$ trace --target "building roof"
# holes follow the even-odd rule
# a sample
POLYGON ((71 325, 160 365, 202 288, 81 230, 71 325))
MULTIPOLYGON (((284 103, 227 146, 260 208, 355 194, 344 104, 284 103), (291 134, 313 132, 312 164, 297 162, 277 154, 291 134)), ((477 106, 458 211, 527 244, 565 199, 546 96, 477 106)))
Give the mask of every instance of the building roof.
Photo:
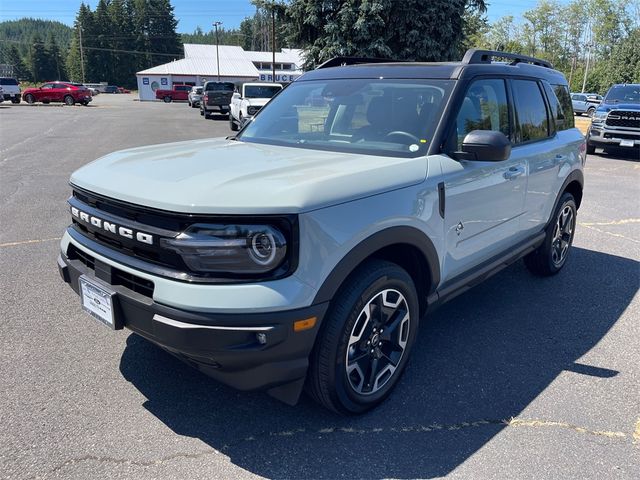
MULTIPOLYGON (((185 58, 136 72, 141 75, 217 75, 216 45, 192 44, 184 44, 185 58)), ((220 63, 220 75, 230 77, 258 77, 260 73, 252 62, 272 62, 272 52, 259 52, 245 51, 240 46, 219 45, 218 52, 220 63)), ((294 63, 296 70, 300 70, 302 63, 302 51, 295 49, 284 49, 280 52, 276 52, 276 63, 294 63)))

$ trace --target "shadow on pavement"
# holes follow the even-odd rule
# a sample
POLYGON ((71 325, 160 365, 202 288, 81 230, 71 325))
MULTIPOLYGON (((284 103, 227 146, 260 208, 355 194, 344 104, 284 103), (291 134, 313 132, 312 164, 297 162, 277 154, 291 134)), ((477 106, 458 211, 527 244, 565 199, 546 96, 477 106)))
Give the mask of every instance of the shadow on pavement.
POLYGON ((623 160, 635 162, 640 162, 640 148, 620 148, 610 147, 601 153, 596 155, 603 159, 612 160, 623 160))
POLYGON ((265 477, 285 478, 426 478, 448 474, 505 428, 501 420, 517 416, 564 370, 608 379, 619 372, 576 362, 605 336, 631 301, 639 286, 637 261, 575 247, 562 274, 546 279, 531 277, 520 262, 424 318, 408 370, 392 396, 380 408, 361 417, 343 418, 324 411, 304 396, 298 407, 288 407, 261 393, 240 393, 216 383, 134 334, 129 337, 121 362, 121 373, 148 399, 143 406, 177 434, 195 437, 227 455, 236 466, 265 477))

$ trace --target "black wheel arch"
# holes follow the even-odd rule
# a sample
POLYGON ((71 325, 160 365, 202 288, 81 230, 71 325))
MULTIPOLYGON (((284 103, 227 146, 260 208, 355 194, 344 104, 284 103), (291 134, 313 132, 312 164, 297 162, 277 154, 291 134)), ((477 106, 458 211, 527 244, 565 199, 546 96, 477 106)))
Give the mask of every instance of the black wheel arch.
POLYGON ((583 195, 584 177, 582 170, 573 170, 566 178, 557 196, 550 214, 549 222, 553 222, 553 214, 556 210, 563 194, 567 192, 572 194, 576 202, 577 210, 580 207, 583 195))
POLYGON ((387 260, 397 264, 405 269, 413 279, 418 293, 421 315, 426 309, 428 296, 433 293, 440 282, 440 265, 437 252, 430 238, 422 231, 414 227, 406 226, 393 226, 377 232, 361 242, 342 258, 322 284, 313 302, 315 304, 330 301, 336 294, 342 285, 359 266, 369 259, 374 258, 387 260))

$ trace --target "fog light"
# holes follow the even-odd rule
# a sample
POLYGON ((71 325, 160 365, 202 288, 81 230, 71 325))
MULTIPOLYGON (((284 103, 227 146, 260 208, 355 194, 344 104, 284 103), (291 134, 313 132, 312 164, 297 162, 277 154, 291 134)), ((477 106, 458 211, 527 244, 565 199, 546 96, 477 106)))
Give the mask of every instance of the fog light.
POLYGON ((264 345, 267 343, 267 337, 265 333, 256 333, 256 340, 257 340, 259 344, 264 345))

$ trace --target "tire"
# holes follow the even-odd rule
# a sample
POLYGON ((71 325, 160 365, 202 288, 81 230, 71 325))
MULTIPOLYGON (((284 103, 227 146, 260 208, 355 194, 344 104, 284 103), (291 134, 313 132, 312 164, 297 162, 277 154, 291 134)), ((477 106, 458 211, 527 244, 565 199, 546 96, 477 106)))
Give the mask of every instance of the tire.
POLYGON ((188 102, 188 106, 191 107, 192 107, 192 104, 189 100, 188 102))
POLYGON ((587 116, 591 118, 593 115, 596 109, 594 107, 590 107, 586 112, 587 116))
POLYGON ((596 149, 595 145, 587 143, 586 149, 586 153, 589 154, 594 154, 596 149))
POLYGON ((169 96, 165 96, 163 99, 164 102, 166 103, 170 103, 172 102, 172 98, 169 96))
POLYGON ((35 97, 31 94, 26 94, 24 98, 27 103, 30 104, 34 104, 35 102, 35 97))
POLYGON ((82 104, 80 105, 87 106, 88 106, 89 102, 84 101, 80 102, 82 104))
POLYGON ((201 107, 200 109, 200 115, 203 116, 204 116, 204 111, 201 107))
POLYGON ((328 409, 341 414, 359 414, 377 406, 387 398, 402 375, 418 331, 419 309, 414 283, 408 273, 397 265, 386 261, 371 260, 359 267, 345 282, 332 302, 311 354, 306 386, 307 391, 313 399, 328 409), (378 302, 386 303, 385 310, 379 309, 378 302), (372 316, 370 306, 374 312, 372 316))
POLYGON ((233 117, 231 114, 228 115, 229 119, 229 126, 232 131, 237 131, 239 130, 238 125, 234 122, 233 117))
POLYGON ((75 102, 74 98, 70 95, 66 95, 63 99, 65 105, 72 106, 76 103, 75 102))
POLYGON ((570 252, 571 247, 575 232, 577 209, 574 197, 569 193, 564 193, 560 200, 552 218, 552 221, 548 227, 544 242, 536 250, 524 257, 524 263, 531 273, 540 276, 551 276, 557 274, 565 265, 570 252))
POLYGON ((20 97, 15 97, 10 101, 14 104, 19 104, 21 101, 20 97))

